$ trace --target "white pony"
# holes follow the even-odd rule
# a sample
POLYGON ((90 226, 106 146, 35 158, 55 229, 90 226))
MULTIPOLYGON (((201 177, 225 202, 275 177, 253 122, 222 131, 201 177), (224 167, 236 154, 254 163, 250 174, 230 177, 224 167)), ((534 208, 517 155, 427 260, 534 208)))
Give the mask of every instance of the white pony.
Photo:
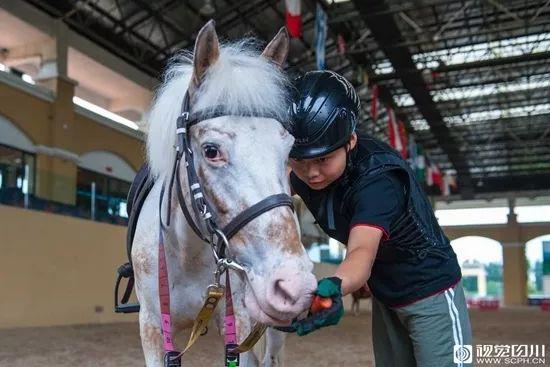
MULTIPOLYGON (((164 83, 158 92, 150 113, 147 143, 148 161, 156 182, 144 204, 137 225, 132 252, 137 297, 141 306, 139 317, 141 339, 147 367, 162 366, 163 348, 158 290, 158 253, 159 205, 161 187, 169 179, 175 157, 176 122, 186 90, 190 96, 191 112, 222 104, 230 114, 252 116, 274 116, 278 118, 224 116, 206 120, 192 127, 190 133, 191 147, 194 152, 194 163, 204 191, 220 227, 224 226, 240 212, 270 195, 289 192, 285 163, 294 140, 284 127, 287 109, 287 81, 280 68, 287 56, 289 43, 286 31, 280 31, 261 54, 242 43, 220 46, 212 21, 198 33, 193 59, 173 64, 168 70, 164 83)), ((313 266, 301 243, 296 218, 289 207, 277 207, 253 219, 231 239, 228 250, 229 255, 246 269, 244 274, 231 273, 238 337, 244 339, 255 321, 270 325, 285 324, 309 307, 316 284, 312 271, 313 266)), ((165 248, 169 278, 173 330, 175 343, 181 349, 186 341, 181 332, 191 327, 194 319, 202 306, 206 289, 212 283, 215 264, 210 247, 201 241, 191 229, 178 206, 175 189, 171 201, 171 225, 165 230, 165 248)), ((280 358, 279 352, 284 340, 282 333, 268 327, 266 352, 262 364, 266 366, 278 365, 280 358)), ((241 356, 242 366, 259 366, 259 360, 251 351, 241 356)), ((214 319, 220 331, 223 331, 223 301, 218 307, 214 319)), ((184 168, 178 173, 183 183, 188 182, 184 168)), ((188 188, 184 185, 184 198, 190 203, 188 188)), ((169 202, 166 194, 162 203, 165 209, 169 202)), ((162 210, 162 219, 165 224, 167 210, 162 210)))

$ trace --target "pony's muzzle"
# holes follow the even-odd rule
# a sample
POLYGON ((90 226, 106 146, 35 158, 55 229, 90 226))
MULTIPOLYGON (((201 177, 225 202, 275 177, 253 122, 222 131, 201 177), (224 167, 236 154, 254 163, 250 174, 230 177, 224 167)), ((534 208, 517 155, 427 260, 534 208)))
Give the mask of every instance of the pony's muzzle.
POLYGON ((307 309, 311 301, 311 297, 316 285, 316 279, 312 273, 306 273, 283 267, 275 271, 271 276, 268 282, 267 299, 268 307, 278 314, 282 314, 294 317, 300 313, 305 309, 307 309))

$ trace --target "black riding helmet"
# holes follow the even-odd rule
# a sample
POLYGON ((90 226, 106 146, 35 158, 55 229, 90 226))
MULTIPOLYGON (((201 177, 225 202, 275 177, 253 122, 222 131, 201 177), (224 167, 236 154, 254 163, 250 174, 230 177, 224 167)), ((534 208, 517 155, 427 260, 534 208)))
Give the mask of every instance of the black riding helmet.
POLYGON ((356 126, 360 107, 360 101, 352 85, 343 76, 331 71, 312 71, 297 79, 294 83, 294 94, 290 114, 293 125, 292 131, 295 141, 290 153, 290 158, 304 159, 313 158, 325 155, 341 147, 347 143, 356 126))

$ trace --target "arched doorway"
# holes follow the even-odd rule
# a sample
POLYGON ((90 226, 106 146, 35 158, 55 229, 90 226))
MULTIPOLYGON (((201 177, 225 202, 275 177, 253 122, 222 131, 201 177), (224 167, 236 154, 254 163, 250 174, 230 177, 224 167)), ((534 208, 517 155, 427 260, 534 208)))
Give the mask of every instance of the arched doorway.
POLYGON ((550 234, 534 238, 526 243, 525 253, 527 266, 527 291, 530 304, 531 303, 536 303, 544 298, 550 298, 550 234))
POLYGON ((458 261, 463 273, 463 284, 467 298, 502 298, 503 292, 503 260, 502 247, 499 242, 489 238, 477 236, 466 236, 451 241, 451 245, 457 255, 458 261))

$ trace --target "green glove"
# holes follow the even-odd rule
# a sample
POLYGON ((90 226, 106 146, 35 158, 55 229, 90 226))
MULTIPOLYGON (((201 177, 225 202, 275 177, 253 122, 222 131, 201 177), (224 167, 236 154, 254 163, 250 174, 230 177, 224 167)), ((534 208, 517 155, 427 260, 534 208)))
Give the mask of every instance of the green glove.
POLYGON ((344 313, 342 298, 341 284, 342 280, 338 277, 322 278, 318 283, 316 294, 317 295, 324 298, 330 298, 333 304, 328 308, 323 309, 315 313, 311 313, 304 319, 292 322, 292 327, 300 337, 308 334, 313 331, 326 326, 335 325, 340 321, 344 313))

